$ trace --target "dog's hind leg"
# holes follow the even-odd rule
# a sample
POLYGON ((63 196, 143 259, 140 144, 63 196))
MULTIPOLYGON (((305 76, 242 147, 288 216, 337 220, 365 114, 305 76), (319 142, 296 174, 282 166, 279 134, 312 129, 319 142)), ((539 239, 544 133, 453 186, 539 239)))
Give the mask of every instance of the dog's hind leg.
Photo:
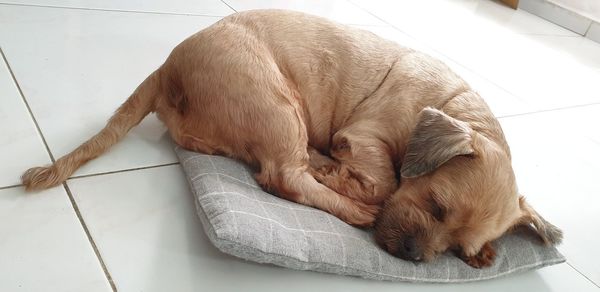
POLYGON ((255 177, 263 187, 274 191, 280 196, 291 201, 310 206, 326 211, 352 225, 367 226, 372 224, 378 211, 378 206, 368 205, 339 194, 316 180, 310 172, 310 159, 307 151, 308 143, 306 128, 296 109, 292 105, 278 108, 270 107, 271 115, 267 119, 272 117, 276 120, 271 121, 265 120, 266 124, 278 124, 278 127, 262 127, 261 132, 257 134, 276 139, 258 139, 266 142, 255 146, 255 154, 260 164, 261 172, 255 177))
POLYGON ((276 163, 267 163, 261 162, 261 171, 256 177, 259 182, 264 186, 274 191, 281 197, 291 201, 317 208, 330 213, 350 224, 360 226, 369 226, 373 224, 376 214, 379 210, 377 206, 368 205, 341 195, 321 184, 309 173, 306 161, 289 161, 280 166, 276 163))

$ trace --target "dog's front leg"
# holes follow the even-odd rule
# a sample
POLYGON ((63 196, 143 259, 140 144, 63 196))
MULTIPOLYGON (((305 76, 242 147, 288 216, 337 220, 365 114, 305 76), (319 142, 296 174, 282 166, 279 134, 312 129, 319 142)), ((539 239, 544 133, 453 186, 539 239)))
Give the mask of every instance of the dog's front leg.
POLYGON ((313 147, 308 146, 307 151, 309 155, 309 159, 311 171, 311 173, 315 174, 320 173, 326 173, 331 172, 336 169, 340 166, 339 162, 333 159, 328 156, 324 155, 318 150, 313 147))
POLYGON ((495 250, 490 242, 485 242, 479 251, 477 252, 462 249, 458 252, 458 256, 466 263, 471 266, 475 268, 481 268, 488 267, 492 265, 495 259, 496 254, 495 250))
POLYGON ((369 203, 375 194, 375 180, 358 172, 347 165, 344 165, 337 161, 329 157, 322 154, 317 150, 309 146, 308 151, 310 159, 310 167, 309 171, 315 178, 319 182, 325 185, 335 191, 345 196, 362 202, 369 203))
POLYGON ((316 170, 314 175, 317 180, 343 195, 368 204, 380 204, 397 189, 397 182, 390 152, 384 143, 370 135, 347 128, 344 132, 339 132, 334 135, 331 153, 335 159, 335 163, 330 163, 316 170))

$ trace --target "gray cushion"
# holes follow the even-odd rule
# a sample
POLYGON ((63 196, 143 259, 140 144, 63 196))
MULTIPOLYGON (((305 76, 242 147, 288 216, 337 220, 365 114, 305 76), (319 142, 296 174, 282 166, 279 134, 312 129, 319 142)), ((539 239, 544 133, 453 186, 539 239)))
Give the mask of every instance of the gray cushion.
POLYGON ((430 263, 413 263, 393 257, 376 245, 370 232, 350 226, 328 213, 279 198, 263 191, 255 181, 249 167, 232 159, 189 152, 177 147, 176 151, 194 195, 198 213, 204 229, 212 243, 221 251, 244 259, 261 263, 268 263, 294 269, 324 272, 381 280, 427 282, 463 282, 487 279, 564 262, 564 257, 553 247, 542 246, 530 232, 519 231, 506 235, 493 243, 498 253, 495 263, 491 268, 473 269, 451 254, 445 254, 430 263))

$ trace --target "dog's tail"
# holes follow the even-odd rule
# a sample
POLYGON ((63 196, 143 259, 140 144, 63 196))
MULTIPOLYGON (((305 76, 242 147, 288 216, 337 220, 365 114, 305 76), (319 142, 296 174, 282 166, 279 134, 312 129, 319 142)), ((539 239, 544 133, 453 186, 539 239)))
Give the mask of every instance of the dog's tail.
POLYGON ((44 189, 58 185, 63 182, 82 165, 104 153, 113 145, 123 138, 131 128, 137 125, 145 116, 154 111, 156 97, 160 92, 160 69, 158 69, 143 81, 134 92, 116 111, 101 131, 71 152, 57 160, 51 165, 43 167, 35 167, 28 170, 20 177, 27 191, 44 189))

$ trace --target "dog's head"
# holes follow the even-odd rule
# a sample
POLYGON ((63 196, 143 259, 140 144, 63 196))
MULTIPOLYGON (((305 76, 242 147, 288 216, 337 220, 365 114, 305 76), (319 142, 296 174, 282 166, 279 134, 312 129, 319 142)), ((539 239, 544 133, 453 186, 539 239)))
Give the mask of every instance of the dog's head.
POLYGON ((426 108, 419 115, 416 126, 411 135, 401 167, 401 186, 386 202, 375 227, 375 237, 378 244, 392 254, 404 259, 416 261, 433 259, 436 255, 450 249, 460 250, 462 255, 469 257, 475 256, 485 244, 499 237, 509 229, 517 224, 533 223, 545 242, 554 243, 560 240, 560 231, 540 217, 518 194, 509 154, 506 149, 471 128, 468 123, 455 119, 436 109, 426 108))

